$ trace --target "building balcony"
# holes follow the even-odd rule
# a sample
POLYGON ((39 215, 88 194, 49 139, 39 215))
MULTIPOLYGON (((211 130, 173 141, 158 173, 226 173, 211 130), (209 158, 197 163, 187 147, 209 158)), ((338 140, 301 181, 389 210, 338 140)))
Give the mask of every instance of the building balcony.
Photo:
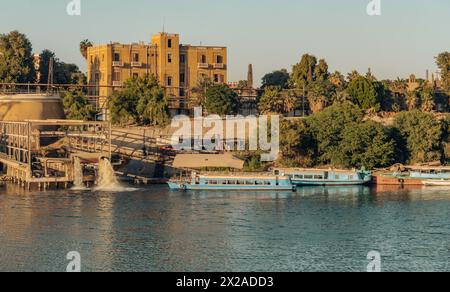
POLYGON ((131 66, 134 67, 142 67, 142 63, 140 62, 133 61, 132 63, 131 61, 131 66))
POLYGON ((201 69, 209 69, 209 67, 210 67, 208 63, 198 63, 198 68, 201 69))
POLYGON ((222 63, 216 63, 213 65, 214 69, 225 69, 226 65, 222 63))
POLYGON ((113 61, 112 64, 113 67, 122 67, 123 66, 123 62, 119 61, 113 61))
POLYGON ((121 81, 113 81, 112 84, 113 87, 122 87, 123 86, 123 82, 121 81))

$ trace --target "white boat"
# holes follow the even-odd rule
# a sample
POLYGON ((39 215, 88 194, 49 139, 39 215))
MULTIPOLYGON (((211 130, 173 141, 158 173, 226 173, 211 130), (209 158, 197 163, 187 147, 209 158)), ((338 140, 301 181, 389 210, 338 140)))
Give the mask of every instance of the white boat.
POLYGON ((426 180, 422 183, 426 186, 449 186, 450 188, 450 180, 446 180, 442 179, 443 180, 426 180))
POLYGON ((321 169, 313 169, 291 168, 287 168, 283 169, 273 169, 274 175, 289 176, 293 185, 300 186, 306 185, 309 186, 337 186, 358 185, 362 185, 370 183, 372 179, 371 172, 354 170, 343 170, 331 169, 327 170, 321 169))
POLYGON ((296 187, 291 182, 290 178, 287 176, 276 176, 266 173, 262 173, 258 174, 254 173, 214 173, 198 174, 193 172, 190 177, 173 178, 168 183, 170 190, 202 190, 227 191, 231 190, 266 191, 295 191, 296 187))

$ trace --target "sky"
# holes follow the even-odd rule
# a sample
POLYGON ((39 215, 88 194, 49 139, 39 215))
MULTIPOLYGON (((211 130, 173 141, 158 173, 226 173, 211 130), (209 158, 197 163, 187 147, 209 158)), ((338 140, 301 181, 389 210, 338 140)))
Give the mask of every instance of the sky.
POLYGON ((164 26, 166 32, 179 33, 183 44, 228 46, 229 81, 246 80, 248 64, 253 64, 256 80, 260 80, 266 73, 283 68, 290 70, 303 54, 308 53, 327 60, 331 71, 337 70, 345 74, 355 69, 364 74, 370 68, 378 79, 406 78, 413 73, 424 79, 426 70, 437 71, 434 58, 439 52, 450 51, 450 0, 381 0, 381 16, 367 16, 366 8, 371 0, 135 0, 81 0, 81 16, 69 16, 66 12, 66 7, 71 0, 0 0, 0 34, 15 30, 26 34, 31 41, 36 54, 47 48, 54 51, 61 61, 77 64, 84 72, 86 65, 79 52, 79 41, 89 39, 96 44, 107 43, 111 41, 127 43, 142 41, 149 42, 152 34, 162 31, 164 26))

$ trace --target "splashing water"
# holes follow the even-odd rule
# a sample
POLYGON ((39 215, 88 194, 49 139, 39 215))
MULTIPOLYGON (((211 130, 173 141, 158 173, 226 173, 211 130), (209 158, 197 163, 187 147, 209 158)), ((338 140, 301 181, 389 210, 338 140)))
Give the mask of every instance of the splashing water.
POLYGON ((74 160, 74 185, 72 189, 73 190, 85 190, 87 189, 84 184, 83 179, 84 175, 83 172, 83 168, 81 164, 81 161, 79 157, 75 157, 74 160))
POLYGON ((127 188, 121 185, 116 176, 112 165, 110 161, 106 159, 101 159, 99 163, 98 169, 97 186, 95 189, 97 191, 105 191, 116 192, 133 191, 137 189, 131 188, 127 188))

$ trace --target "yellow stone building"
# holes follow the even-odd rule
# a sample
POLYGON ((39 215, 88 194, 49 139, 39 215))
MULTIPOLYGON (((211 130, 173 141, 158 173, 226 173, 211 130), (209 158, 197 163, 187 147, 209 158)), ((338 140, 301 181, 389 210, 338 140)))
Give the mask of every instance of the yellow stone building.
POLYGON ((98 98, 98 106, 103 109, 107 109, 107 98, 116 90, 120 90, 125 81, 135 76, 143 77, 152 75, 156 77, 171 98, 171 109, 180 112, 187 109, 190 90, 197 85, 200 78, 207 77, 217 83, 227 83, 227 47, 181 45, 179 34, 160 33, 151 37, 151 44, 140 43, 128 44, 111 43, 92 47, 88 49, 87 56, 88 84, 90 88, 90 95, 98 98))

